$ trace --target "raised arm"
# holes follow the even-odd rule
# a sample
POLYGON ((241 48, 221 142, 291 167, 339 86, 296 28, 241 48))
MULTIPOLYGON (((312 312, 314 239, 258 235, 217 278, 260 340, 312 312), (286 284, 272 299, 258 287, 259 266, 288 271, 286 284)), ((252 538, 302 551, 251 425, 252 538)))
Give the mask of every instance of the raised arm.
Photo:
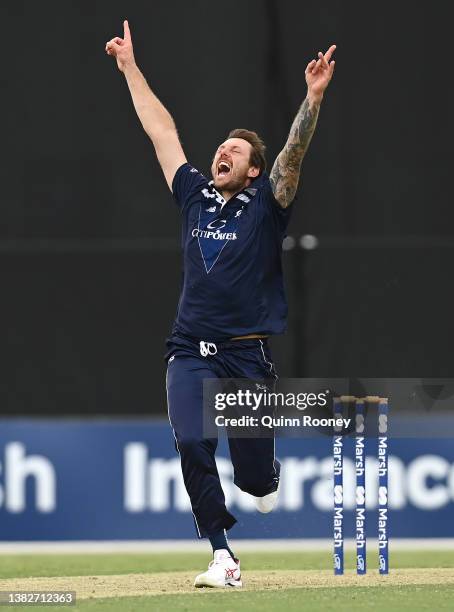
POLYGON ((270 181, 275 198, 282 207, 286 208, 293 200, 297 189, 302 161, 309 145, 316 126, 320 107, 324 93, 333 75, 335 62, 330 60, 336 46, 332 45, 324 55, 319 51, 317 60, 312 60, 307 66, 305 74, 308 89, 307 95, 300 108, 293 123, 285 146, 276 159, 270 174, 270 181))
POLYGON ((115 37, 105 45, 107 54, 115 57, 119 69, 125 76, 131 95, 135 109, 145 131, 153 143, 157 156, 169 188, 172 189, 172 182, 176 171, 186 160, 178 135, 173 118, 151 90, 135 62, 132 41, 128 22, 124 20, 124 38, 115 37))

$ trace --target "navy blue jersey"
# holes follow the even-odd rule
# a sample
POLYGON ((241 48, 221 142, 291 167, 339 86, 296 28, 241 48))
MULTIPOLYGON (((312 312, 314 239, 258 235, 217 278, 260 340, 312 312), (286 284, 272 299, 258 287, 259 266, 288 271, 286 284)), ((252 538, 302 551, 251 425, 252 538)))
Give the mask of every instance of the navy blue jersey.
POLYGON ((183 284, 173 331, 208 340, 216 341, 249 334, 278 334, 285 331, 287 311, 281 260, 282 244, 292 207, 282 208, 274 198, 269 179, 266 173, 255 179, 249 186, 226 202, 208 179, 186 162, 176 171, 171 190, 182 214, 182 246, 184 259, 183 284))

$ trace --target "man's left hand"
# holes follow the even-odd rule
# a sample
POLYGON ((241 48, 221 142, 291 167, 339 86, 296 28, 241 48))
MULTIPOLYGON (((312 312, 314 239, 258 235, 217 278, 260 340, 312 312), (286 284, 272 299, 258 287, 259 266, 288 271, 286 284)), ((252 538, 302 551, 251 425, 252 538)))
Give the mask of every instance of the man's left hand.
POLYGON ((307 66, 305 73, 306 81, 308 88, 308 94, 310 98, 315 101, 320 102, 323 97, 324 92, 328 85, 333 75, 335 65, 335 61, 330 59, 336 48, 336 45, 332 45, 324 55, 321 51, 318 54, 318 60, 312 60, 307 66))

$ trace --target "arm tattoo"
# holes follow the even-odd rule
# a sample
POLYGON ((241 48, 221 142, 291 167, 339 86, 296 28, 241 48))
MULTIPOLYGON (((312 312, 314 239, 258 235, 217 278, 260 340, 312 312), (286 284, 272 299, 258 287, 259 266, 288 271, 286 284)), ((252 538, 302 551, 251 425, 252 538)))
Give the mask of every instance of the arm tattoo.
POLYGON ((287 208, 294 198, 298 184, 302 160, 306 152, 315 129, 320 108, 318 104, 310 105, 307 97, 302 104, 293 123, 285 146, 278 156, 269 175, 273 193, 276 199, 283 208, 287 208))

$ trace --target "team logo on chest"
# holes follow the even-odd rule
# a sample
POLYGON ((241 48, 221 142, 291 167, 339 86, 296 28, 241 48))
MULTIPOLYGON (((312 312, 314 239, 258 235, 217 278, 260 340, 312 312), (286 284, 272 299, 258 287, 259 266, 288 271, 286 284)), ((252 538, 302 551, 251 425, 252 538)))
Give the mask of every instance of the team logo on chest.
POLYGON ((204 265, 208 274, 218 260, 221 253, 228 243, 237 240, 237 234, 238 222, 241 211, 236 211, 235 215, 229 214, 227 210, 218 209, 215 207, 210 207, 206 208, 200 204, 197 226, 192 229, 192 237, 197 238, 204 265))

